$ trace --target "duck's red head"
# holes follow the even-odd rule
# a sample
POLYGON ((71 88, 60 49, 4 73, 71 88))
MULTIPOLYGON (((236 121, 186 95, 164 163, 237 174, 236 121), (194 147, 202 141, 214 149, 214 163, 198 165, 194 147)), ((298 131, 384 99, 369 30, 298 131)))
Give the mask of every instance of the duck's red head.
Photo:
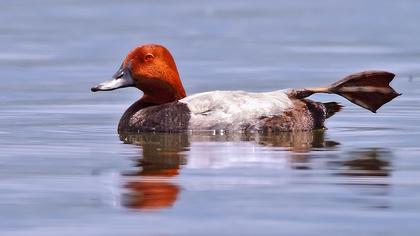
POLYGON ((184 98, 186 94, 179 76, 176 65, 173 58, 168 49, 160 45, 152 44, 147 44, 135 48, 129 52, 118 71, 116 72, 111 81, 104 82, 91 88, 92 92, 101 91, 107 91, 125 87, 136 87, 144 92, 144 96, 140 99, 146 103, 161 104, 178 100, 184 98))

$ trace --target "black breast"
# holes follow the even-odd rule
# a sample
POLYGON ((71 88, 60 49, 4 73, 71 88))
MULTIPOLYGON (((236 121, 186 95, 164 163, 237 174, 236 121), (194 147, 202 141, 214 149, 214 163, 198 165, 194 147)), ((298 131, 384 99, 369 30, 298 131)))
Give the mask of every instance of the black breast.
POLYGON ((182 132, 188 130, 188 126, 190 118, 190 111, 186 104, 178 102, 172 102, 166 104, 143 107, 139 104, 136 107, 134 103, 125 113, 121 119, 118 129, 118 133, 147 132, 182 132))

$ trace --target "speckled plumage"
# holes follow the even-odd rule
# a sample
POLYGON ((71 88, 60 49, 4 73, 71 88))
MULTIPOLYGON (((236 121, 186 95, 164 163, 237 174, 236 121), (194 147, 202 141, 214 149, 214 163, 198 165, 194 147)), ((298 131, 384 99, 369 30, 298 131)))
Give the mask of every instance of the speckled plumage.
POLYGON ((139 102, 128 109, 121 119, 119 127, 119 132, 143 132, 147 131, 164 132, 183 132, 191 130, 216 130, 250 132, 276 132, 296 130, 307 130, 321 128, 327 116, 326 107, 321 103, 305 100, 290 99, 287 95, 287 91, 283 90, 264 93, 253 93, 241 91, 218 91, 196 94, 185 98, 178 101, 160 105, 143 104, 139 102), (127 117, 130 117, 126 123, 127 117))

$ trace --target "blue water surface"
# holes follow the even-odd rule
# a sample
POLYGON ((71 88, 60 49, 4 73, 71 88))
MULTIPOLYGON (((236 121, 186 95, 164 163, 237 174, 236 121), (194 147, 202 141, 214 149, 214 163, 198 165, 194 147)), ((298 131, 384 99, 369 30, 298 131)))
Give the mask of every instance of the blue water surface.
POLYGON ((0 189, 0 235, 26 236, 41 235, 338 235, 418 235, 420 231, 420 113, 418 107, 420 96, 420 1, 368 1, 298 0, 225 1, 159 0, 155 1, 1 0, 0 5, 0 189), (328 120, 326 131, 284 133, 275 135, 261 135, 197 133, 191 134, 145 134, 118 136, 116 126, 121 115, 128 106, 142 95, 134 88, 92 94, 89 87, 111 77, 128 51, 137 45, 151 42, 165 45, 173 54, 188 94, 213 90, 269 91, 279 89, 327 85, 351 73, 369 69, 389 70, 397 74, 392 86, 404 94, 373 114, 341 98, 330 95, 314 96, 315 101, 340 101, 345 107, 343 111, 328 120))

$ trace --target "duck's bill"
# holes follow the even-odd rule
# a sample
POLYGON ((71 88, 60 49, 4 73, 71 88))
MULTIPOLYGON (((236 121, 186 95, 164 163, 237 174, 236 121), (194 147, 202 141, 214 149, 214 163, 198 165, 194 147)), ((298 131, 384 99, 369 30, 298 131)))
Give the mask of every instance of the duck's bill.
POLYGON ((106 81, 95 86, 91 88, 92 93, 93 92, 102 91, 109 91, 121 88, 127 87, 131 87, 135 86, 135 84, 129 72, 123 69, 121 69, 112 77, 115 78, 109 81, 106 81))
POLYGON ((126 87, 130 87, 134 86, 134 85, 133 81, 125 78, 119 78, 115 79, 112 79, 112 80, 101 83, 91 88, 92 93, 93 92, 102 91, 109 91, 117 89, 126 87))

